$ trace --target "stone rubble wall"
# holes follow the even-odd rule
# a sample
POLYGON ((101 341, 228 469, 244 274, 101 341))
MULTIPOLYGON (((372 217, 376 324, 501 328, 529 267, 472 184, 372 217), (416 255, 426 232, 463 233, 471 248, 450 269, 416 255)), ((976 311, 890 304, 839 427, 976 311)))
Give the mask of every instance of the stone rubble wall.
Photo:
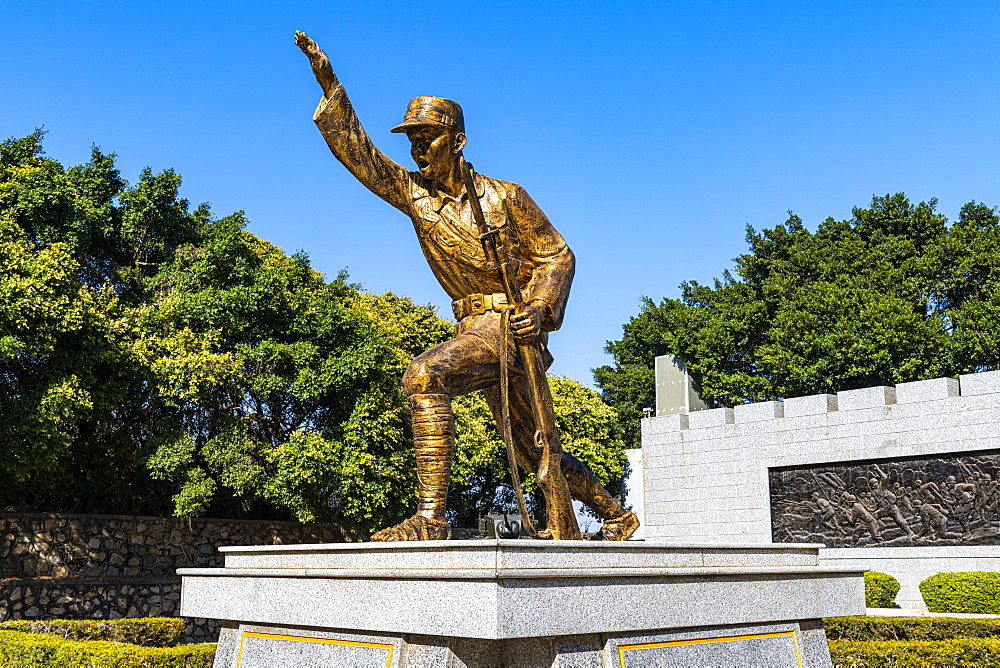
MULTIPOLYGON (((338 527, 273 521, 209 519, 192 519, 98 515, 0 513, 0 621, 15 619, 114 619, 123 617, 176 616, 180 605, 180 579, 175 572, 180 567, 223 567, 223 557, 217 548, 228 545, 259 545, 344 542, 338 527)), ((215 620, 189 619, 184 642, 215 641, 220 626, 215 620)))
POLYGON ((141 577, 174 576, 176 569, 187 567, 222 567, 223 559, 217 548, 228 545, 258 545, 344 542, 337 527, 284 522, 252 520, 196 519, 95 515, 0 513, 0 578, 23 577, 141 577))
MULTIPOLYGON (((0 621, 18 619, 37 620, 60 619, 119 619, 125 617, 176 617, 180 608, 181 588, 179 578, 124 578, 118 579, 84 578, 46 579, 0 579, 0 621)), ((185 632, 181 639, 182 643, 215 642, 219 635, 220 621, 201 618, 187 618, 185 632)))
MULTIPOLYGON (((723 408, 642 419, 643 483, 647 538, 718 543, 771 543, 771 524, 768 468, 957 453, 1000 448, 1000 371, 996 371, 898 384, 894 387, 876 387, 723 408)), ((869 548, 823 550, 824 560, 850 556, 854 567, 869 548)), ((968 567, 954 570, 975 570, 984 566, 982 559, 996 547, 975 548, 978 560, 970 555, 968 567)), ((914 605, 922 605, 915 584, 907 582, 899 596, 914 598, 914 605)), ((893 573, 905 560, 897 559, 887 567, 884 558, 875 569, 893 573)), ((909 557, 906 572, 918 571, 914 557, 925 561, 928 556, 909 557)), ((950 559, 947 547, 914 549, 939 551, 939 558, 950 559)), ((900 546, 899 558, 910 553, 900 546)), ((992 567, 1000 571, 1000 557, 992 567)))

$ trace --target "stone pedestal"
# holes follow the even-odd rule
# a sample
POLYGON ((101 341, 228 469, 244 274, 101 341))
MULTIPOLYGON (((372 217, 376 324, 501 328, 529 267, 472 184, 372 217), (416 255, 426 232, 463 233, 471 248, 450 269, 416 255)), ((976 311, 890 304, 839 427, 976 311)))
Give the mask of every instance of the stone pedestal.
POLYGON ((817 545, 689 545, 640 542, 610 543, 574 541, 474 540, 224 548, 224 569, 183 569, 181 615, 224 619, 215 668, 275 666, 571 666, 831 666, 820 618, 864 613, 863 572, 819 567, 817 545))

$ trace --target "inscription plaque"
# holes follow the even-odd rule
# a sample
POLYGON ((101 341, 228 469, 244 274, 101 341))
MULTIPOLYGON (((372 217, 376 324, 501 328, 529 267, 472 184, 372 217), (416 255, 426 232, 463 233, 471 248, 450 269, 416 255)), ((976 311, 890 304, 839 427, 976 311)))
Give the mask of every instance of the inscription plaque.
POLYGON ((389 668, 392 660, 393 645, 303 636, 296 636, 245 631, 242 635, 236 668, 272 668, 276 666, 295 666, 299 668, 316 668, 332 666, 351 666, 357 668, 389 668))
POLYGON ((760 634, 659 642, 618 646, 620 668, 653 668, 701 666, 735 666, 739 665, 782 668, 802 665, 797 639, 793 631, 760 634))
POLYGON ((770 469, 769 475, 773 541, 823 543, 828 547, 860 547, 962 545, 997 545, 1000 540, 1000 450, 861 462, 852 462, 770 469))

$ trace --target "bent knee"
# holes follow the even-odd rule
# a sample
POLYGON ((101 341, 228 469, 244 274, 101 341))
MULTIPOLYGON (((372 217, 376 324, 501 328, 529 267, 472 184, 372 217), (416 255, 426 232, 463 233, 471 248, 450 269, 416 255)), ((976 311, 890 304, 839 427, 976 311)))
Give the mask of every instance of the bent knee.
POLYGON ((446 393, 441 375, 435 370, 433 366, 418 358, 410 363, 403 375, 402 382, 405 393, 409 396, 420 394, 439 394, 446 393))

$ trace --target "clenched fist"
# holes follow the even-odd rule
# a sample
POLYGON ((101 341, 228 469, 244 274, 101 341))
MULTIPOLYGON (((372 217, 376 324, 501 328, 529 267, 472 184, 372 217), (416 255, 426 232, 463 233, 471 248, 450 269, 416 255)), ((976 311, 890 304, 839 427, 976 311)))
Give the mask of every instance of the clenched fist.
POLYGON ((537 306, 530 304, 526 304, 518 311, 510 316, 511 331, 515 337, 523 339, 535 336, 541 331, 541 312, 537 306))

